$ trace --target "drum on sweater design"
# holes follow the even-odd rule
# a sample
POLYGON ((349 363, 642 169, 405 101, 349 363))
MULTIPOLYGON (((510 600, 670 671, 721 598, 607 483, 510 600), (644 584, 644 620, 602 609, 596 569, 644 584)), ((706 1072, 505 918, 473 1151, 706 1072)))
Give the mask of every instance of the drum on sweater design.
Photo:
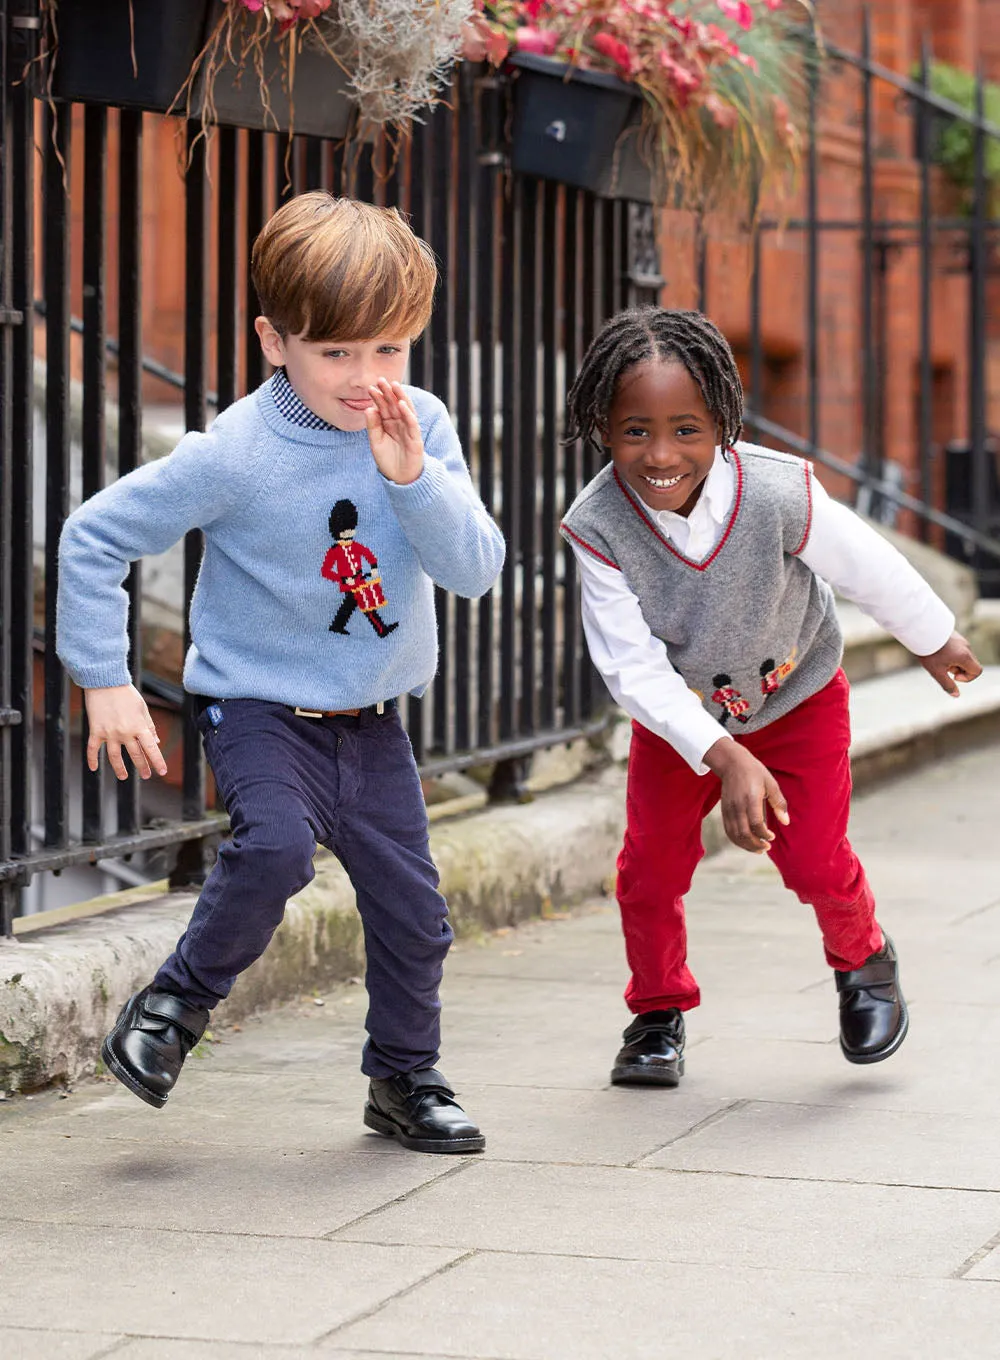
POLYGON ((351 500, 341 499, 333 505, 329 518, 329 532, 335 543, 326 553, 321 569, 321 575, 337 585, 343 597, 340 607, 328 630, 332 633, 347 636, 349 632, 347 624, 358 609, 369 622, 380 639, 386 637, 399 626, 398 622, 386 623, 379 611, 387 606, 376 555, 371 549, 355 537, 359 518, 357 508, 351 500))

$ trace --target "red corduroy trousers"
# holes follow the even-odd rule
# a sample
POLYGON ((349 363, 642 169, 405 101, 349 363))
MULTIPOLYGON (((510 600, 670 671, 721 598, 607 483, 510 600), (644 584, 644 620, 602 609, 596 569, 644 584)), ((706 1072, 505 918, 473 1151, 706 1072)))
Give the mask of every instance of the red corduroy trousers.
MULTIPOLYGON (((851 791, 848 680, 841 670, 823 690, 762 730, 735 738, 774 774, 788 803, 790 824, 786 829, 769 816, 769 824, 776 837, 769 852, 787 888, 815 910, 829 966, 842 970, 856 968, 881 947, 883 939, 867 877, 847 838, 851 791)), ((617 893, 631 976, 624 998, 634 1014, 676 1007, 684 1011, 700 1004, 699 988, 688 967, 684 899, 703 851, 701 822, 720 799, 721 783, 715 774, 697 776, 669 744, 638 724, 633 724, 627 791, 627 824, 623 848, 618 859, 617 893)))

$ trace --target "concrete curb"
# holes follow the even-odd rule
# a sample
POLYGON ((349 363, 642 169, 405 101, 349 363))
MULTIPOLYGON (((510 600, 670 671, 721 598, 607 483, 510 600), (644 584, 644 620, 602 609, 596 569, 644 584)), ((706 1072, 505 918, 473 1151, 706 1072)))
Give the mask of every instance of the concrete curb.
MULTIPOLYGON (((151 976, 185 926, 196 896, 191 893, 152 896, 143 888, 114 896, 112 911, 0 943, 0 1089, 30 1090, 55 1081, 69 1082, 94 1072, 100 1042, 125 998, 151 976)), ((468 936, 562 908, 609 889, 624 824, 624 770, 620 762, 524 805, 495 807, 431 825, 432 846, 458 935, 468 936)), ((868 682, 854 690, 854 774, 858 787, 913 769, 925 761, 1000 736, 1000 667, 993 667, 958 703, 935 691, 925 674, 914 670, 868 682)), ((314 882, 289 903, 285 919, 264 957, 241 978, 216 1018, 231 1022, 259 1009, 360 974, 364 968, 361 932, 348 880, 332 855, 318 855, 314 882)), ((725 843, 718 816, 705 823, 705 844, 710 854, 725 843)), ((628 725, 621 723, 613 743, 619 756, 627 742, 628 725)))
MULTIPOLYGON (((30 1090, 54 1081, 69 1082, 94 1072, 99 1045, 125 998, 148 980, 184 928, 197 896, 189 892, 149 897, 146 889, 115 895, 119 909, 0 943, 0 1089, 30 1090)), ((594 895, 612 871, 624 824, 623 772, 610 769, 526 805, 497 807, 432 826, 432 846, 456 931, 465 936, 521 921, 594 895)), ((317 858, 314 882, 289 903, 284 921, 265 955, 240 979, 229 1000, 215 1012, 218 1020, 235 1021, 258 1009, 362 973, 364 966, 362 935, 349 883, 337 860, 323 851, 317 858)))

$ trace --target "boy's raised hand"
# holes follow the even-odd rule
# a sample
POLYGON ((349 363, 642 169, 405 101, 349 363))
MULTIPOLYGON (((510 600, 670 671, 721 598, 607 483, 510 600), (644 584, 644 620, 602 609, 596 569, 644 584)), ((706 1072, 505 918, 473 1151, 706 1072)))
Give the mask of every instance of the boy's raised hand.
POLYGON ((788 826, 790 821, 785 799, 775 778, 763 764, 736 742, 724 737, 712 745, 703 758, 706 764, 722 781, 721 806, 726 835, 736 846, 755 854, 766 853, 775 838, 775 833, 768 828, 766 818, 768 804, 781 824, 788 826))
POLYGON ((422 474, 424 458, 424 446, 417 416, 400 383, 382 378, 368 390, 374 403, 365 413, 370 444, 375 461, 380 471, 388 480, 401 485, 411 484, 422 474))
POLYGON ((167 775, 167 766, 160 750, 155 725, 143 698, 133 685, 88 689, 84 693, 89 729, 87 760, 91 771, 97 771, 101 745, 106 744, 109 762, 118 779, 124 781, 129 776, 122 757, 122 745, 127 750, 137 771, 143 779, 148 779, 154 769, 160 776, 167 775))
POLYGON ((982 672, 982 666, 972 652, 967 640, 954 631, 943 647, 929 655, 919 657, 920 662, 928 672, 951 697, 960 697, 956 682, 967 683, 978 677, 982 672))

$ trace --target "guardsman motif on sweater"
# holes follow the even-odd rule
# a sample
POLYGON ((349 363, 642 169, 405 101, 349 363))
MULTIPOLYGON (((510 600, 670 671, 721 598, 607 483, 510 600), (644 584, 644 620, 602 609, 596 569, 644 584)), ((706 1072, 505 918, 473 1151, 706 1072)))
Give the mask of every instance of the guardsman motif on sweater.
POLYGON ((787 660, 777 666, 773 658, 765 660, 760 666, 761 684, 761 692, 765 697, 777 692, 784 681, 796 667, 798 650, 797 645, 792 650, 787 660))
POLYGON ((750 716, 750 703, 733 685, 730 675, 720 673, 713 677, 713 683, 716 687, 711 697, 713 703, 719 704, 724 709, 719 720, 724 727, 731 716, 742 724, 747 724, 750 716))
POLYGON ((377 571, 377 558, 369 548, 354 537, 358 521, 358 510, 352 502, 346 499, 336 502, 331 511, 329 522, 330 533, 336 544, 328 550, 321 568, 321 576, 338 584, 344 599, 329 629, 332 633, 348 635, 347 623, 356 609, 360 609, 381 639, 386 637, 398 627, 398 622, 386 623, 378 612, 387 603, 377 571), (365 575, 365 564, 372 569, 365 575))

